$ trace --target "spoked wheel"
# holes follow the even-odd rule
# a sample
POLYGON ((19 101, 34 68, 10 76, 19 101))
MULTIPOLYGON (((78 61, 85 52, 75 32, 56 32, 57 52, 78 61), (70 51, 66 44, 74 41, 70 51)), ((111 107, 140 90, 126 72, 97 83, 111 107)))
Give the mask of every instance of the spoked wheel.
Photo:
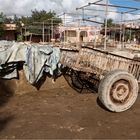
POLYGON ((121 70, 115 70, 106 75, 101 81, 99 85, 98 94, 99 92, 99 98, 100 100, 107 109, 114 112, 120 112, 124 111, 128 109, 133 105, 137 98, 138 94, 138 83, 134 76, 125 71, 121 70))

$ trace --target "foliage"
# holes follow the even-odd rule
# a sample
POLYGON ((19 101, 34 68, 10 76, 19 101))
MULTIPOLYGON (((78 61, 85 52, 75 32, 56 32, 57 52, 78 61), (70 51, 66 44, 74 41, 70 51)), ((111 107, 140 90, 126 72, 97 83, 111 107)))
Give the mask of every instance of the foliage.
POLYGON ((23 16, 19 18, 15 15, 14 19, 14 23, 16 23, 17 27, 19 30, 19 32, 22 27, 22 23, 26 29, 27 30, 30 32, 38 34, 42 33, 42 28, 44 23, 47 31, 48 27, 49 29, 49 25, 50 27, 53 21, 53 25, 57 26, 60 23, 62 23, 62 20, 55 15, 57 14, 53 11, 50 11, 48 12, 44 10, 39 11, 35 9, 36 10, 32 10, 32 12, 31 16, 26 16, 28 17, 23 16))
POLYGON ((17 41, 19 42, 23 41, 23 36, 19 34, 17 36, 17 41))
POLYGON ((43 22, 48 23, 46 24, 51 24, 51 23, 53 19, 53 23, 54 21, 56 25, 62 22, 62 20, 55 15, 57 14, 53 11, 50 11, 48 12, 44 10, 39 11, 35 9, 36 10, 32 10, 31 16, 26 16, 28 17, 23 16, 21 17, 17 17, 15 14, 13 19, 8 17, 2 13, 0 13, 0 21, 2 20, 3 23, 14 23, 18 26, 21 26, 21 22, 22 23, 25 25, 30 25, 36 22, 40 23, 43 22))
MULTIPOLYGON (((109 18, 108 20, 107 18, 107 27, 113 27, 114 26, 113 19, 109 18)), ((103 27, 105 27, 105 19, 104 22, 103 27)))
POLYGON ((27 17, 22 16, 19 20, 26 25, 30 25, 37 22, 40 23, 44 22, 51 23, 52 18, 54 22, 55 21, 56 24, 58 24, 62 22, 61 19, 57 18, 56 14, 53 10, 53 12, 51 11, 47 12, 44 10, 39 11, 35 9, 36 10, 32 10, 32 12, 31 16, 27 17))
POLYGON ((12 18, 8 17, 2 12, 0 14, 0 23, 6 23, 4 24, 11 23, 12 22, 12 18))
POLYGON ((3 23, 6 18, 6 14, 5 16, 3 12, 1 12, 0 15, 0 19, 1 19, 0 23, 3 23))
POLYGON ((0 38, 3 34, 4 30, 3 29, 3 25, 5 17, 5 16, 1 11, 0 16, 0 38))

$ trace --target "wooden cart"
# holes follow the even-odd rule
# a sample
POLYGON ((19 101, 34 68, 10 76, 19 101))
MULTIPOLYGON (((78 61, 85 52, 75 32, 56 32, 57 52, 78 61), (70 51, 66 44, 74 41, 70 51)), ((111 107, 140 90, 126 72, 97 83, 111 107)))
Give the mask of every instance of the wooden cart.
POLYGON ((140 66, 139 51, 126 50, 126 49, 121 50, 110 48, 106 50, 88 47, 87 46, 83 46, 78 48, 61 48, 61 58, 60 60, 62 64, 76 71, 80 71, 85 73, 87 75, 92 75, 98 79, 99 79, 99 85, 98 89, 99 97, 100 100, 107 109, 114 112, 120 112, 124 111, 128 109, 133 105, 137 98, 138 94, 138 90, 139 88, 138 83, 140 80, 140 66))

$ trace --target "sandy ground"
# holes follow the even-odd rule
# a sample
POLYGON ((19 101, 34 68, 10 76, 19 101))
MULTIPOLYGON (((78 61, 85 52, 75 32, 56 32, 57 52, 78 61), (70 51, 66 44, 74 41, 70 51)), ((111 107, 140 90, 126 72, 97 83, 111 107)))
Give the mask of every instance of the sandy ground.
POLYGON ((70 87, 65 80, 63 76, 57 79, 55 83, 52 83, 51 79, 47 78, 45 82, 42 86, 39 91, 32 87, 29 83, 25 82, 24 76, 20 76, 20 80, 0 81, 0 138, 3 139, 39 139, 51 139, 49 138, 58 139, 87 139, 91 138, 102 139, 129 139, 140 138, 140 100, 139 96, 136 102, 131 109, 122 113, 114 113, 110 112, 103 108, 98 99, 98 94, 94 93, 90 93, 86 90, 81 93, 79 93, 70 87))

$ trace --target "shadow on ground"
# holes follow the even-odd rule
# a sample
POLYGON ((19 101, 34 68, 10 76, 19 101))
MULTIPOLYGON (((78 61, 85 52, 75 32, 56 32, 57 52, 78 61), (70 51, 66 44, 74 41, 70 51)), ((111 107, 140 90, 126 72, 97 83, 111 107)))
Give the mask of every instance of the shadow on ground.
POLYGON ((9 99, 13 96, 14 92, 15 92, 16 84, 14 80, 0 80, 0 107, 4 105, 6 104, 4 103, 7 103, 9 99))
POLYGON ((8 115, 4 113, 0 113, 0 131, 4 130, 10 121, 11 122, 14 118, 14 116, 12 115, 8 115))
POLYGON ((71 87, 79 93, 97 93, 98 87, 98 86, 93 84, 90 80, 91 79, 87 78, 85 74, 81 72, 77 71, 67 68, 66 68, 63 75, 64 75, 64 77, 69 85, 71 87))

